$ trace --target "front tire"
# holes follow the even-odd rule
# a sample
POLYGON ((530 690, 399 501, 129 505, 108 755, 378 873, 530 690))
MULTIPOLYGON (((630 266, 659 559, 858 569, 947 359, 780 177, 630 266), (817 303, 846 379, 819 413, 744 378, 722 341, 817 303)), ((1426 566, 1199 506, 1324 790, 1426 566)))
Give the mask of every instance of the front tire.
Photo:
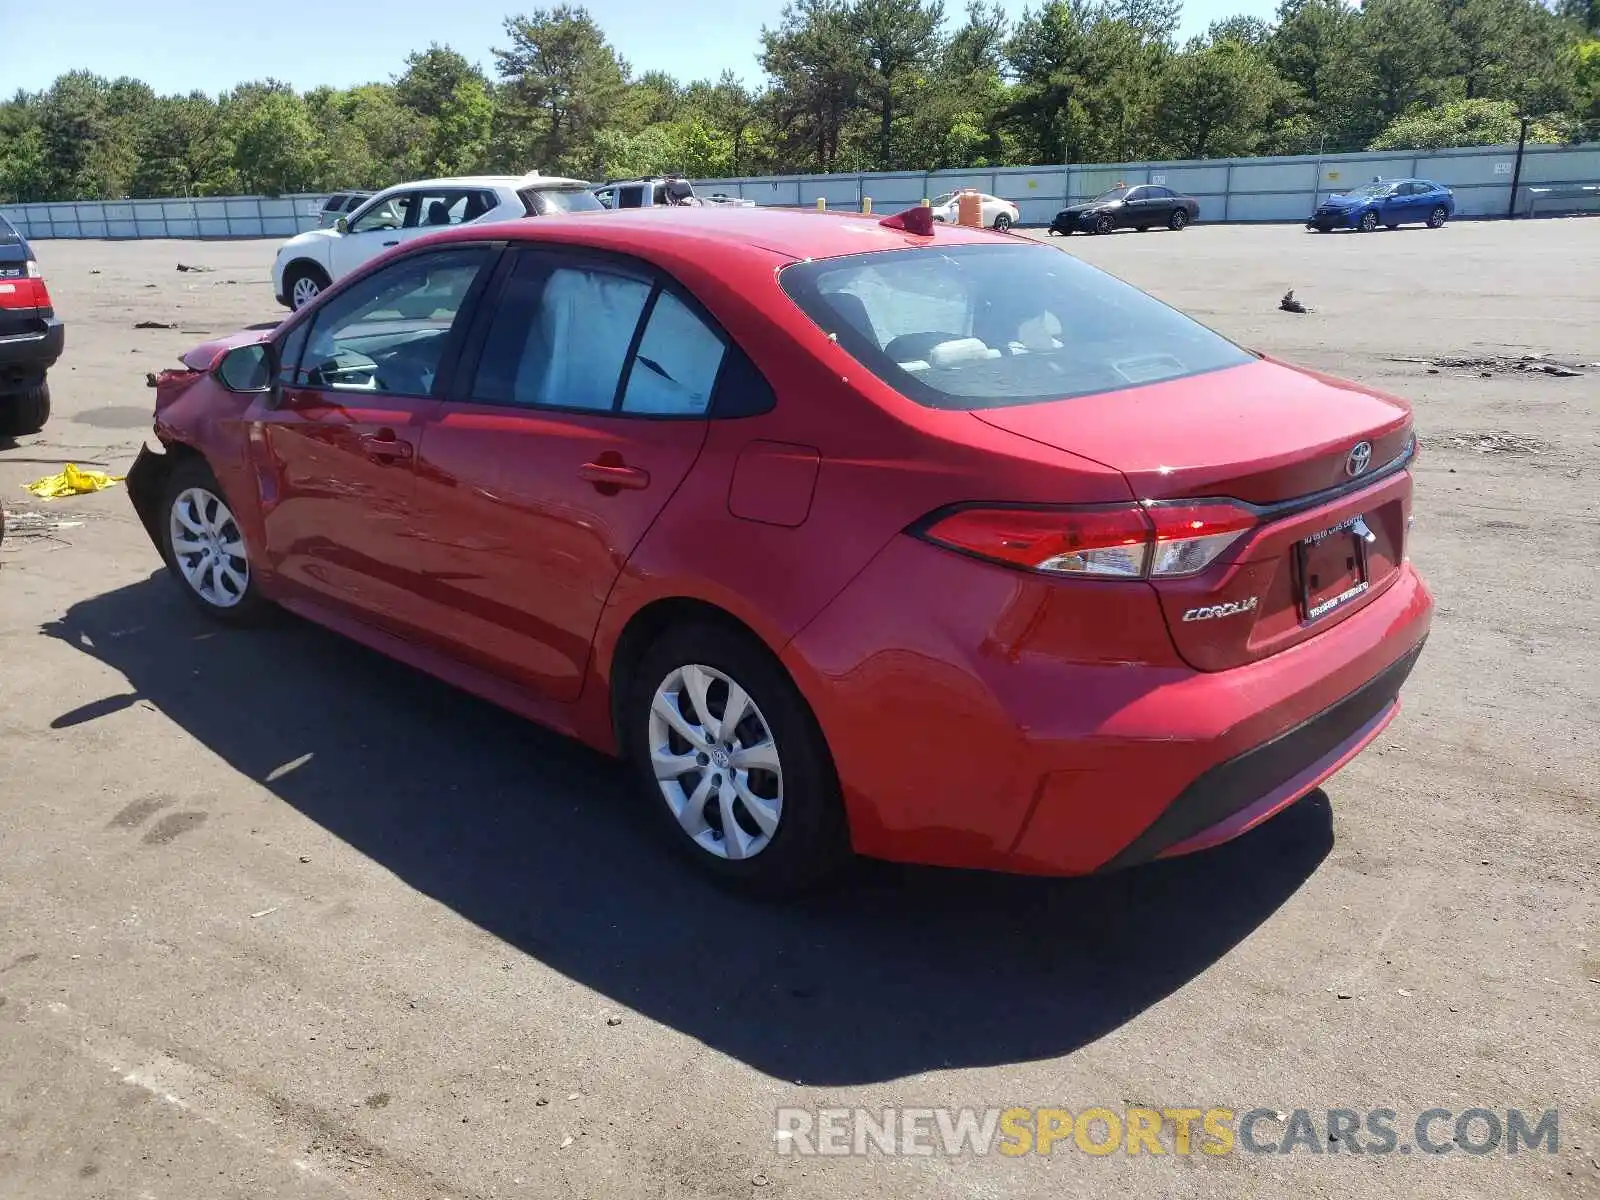
POLYGON ((284 284, 286 300, 291 311, 298 311, 314 300, 332 284, 327 272, 319 266, 302 260, 290 264, 285 273, 284 284))
POLYGON ((1113 218, 1110 214, 1103 214, 1096 221, 1094 225, 1094 233, 1102 235, 1109 235, 1115 230, 1115 222, 1113 218))
POLYGON ((209 466, 201 458, 190 457, 175 465, 168 478, 160 512, 161 551, 170 571, 190 601, 208 615, 231 626, 257 624, 271 612, 270 603, 261 596, 240 526, 209 466))
POLYGON ((1427 222, 1428 227, 1434 229, 1441 228, 1446 222, 1449 215, 1443 206, 1436 206, 1430 213, 1427 222))
POLYGON ((0 437, 12 438, 39 433, 49 419, 51 408, 50 392, 46 382, 42 381, 35 386, 14 395, 0 397, 0 437))
POLYGON ((1358 229, 1364 233, 1369 233, 1375 231, 1379 223, 1377 212, 1369 211, 1362 215, 1358 224, 1358 229))
POLYGON ((714 624, 698 623, 671 628, 646 651, 631 674, 619 715, 621 741, 636 770, 645 799, 677 848, 717 881, 748 894, 775 897, 801 892, 832 874, 849 857, 849 843, 837 778, 822 733, 799 691, 770 651, 746 635, 714 624))

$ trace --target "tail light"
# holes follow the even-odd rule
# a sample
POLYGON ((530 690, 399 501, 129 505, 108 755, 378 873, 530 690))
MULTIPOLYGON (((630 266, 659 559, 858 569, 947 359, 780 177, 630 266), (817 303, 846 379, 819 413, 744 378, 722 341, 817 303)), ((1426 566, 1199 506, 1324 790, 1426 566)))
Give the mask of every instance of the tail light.
POLYGON ((1046 508, 964 507, 935 514, 911 531, 934 544, 998 564, 1047 574, 1108 579, 1180 578, 1201 572, 1258 522, 1252 509, 1224 500, 1129 505, 1046 508))
POLYGON ((51 308, 51 300, 37 262, 30 259, 18 268, 0 274, 0 308, 51 308))

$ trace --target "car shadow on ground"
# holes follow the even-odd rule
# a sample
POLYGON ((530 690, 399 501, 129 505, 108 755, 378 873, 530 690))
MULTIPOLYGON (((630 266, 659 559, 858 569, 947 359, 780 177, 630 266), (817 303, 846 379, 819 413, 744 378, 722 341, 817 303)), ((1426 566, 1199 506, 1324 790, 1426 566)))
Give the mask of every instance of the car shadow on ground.
POLYGON ((44 630, 121 672, 129 684, 55 719, 58 729, 88 723, 140 701, 148 701, 238 771, 353 846, 511 947, 641 1013, 779 1079, 825 1086, 883 1081, 930 1069, 991 1065, 1063 1055, 1113 1030, 1195 977, 1270 916, 1314 871, 1332 847, 1331 807, 1318 792, 1245 837, 1216 851, 1103 878, 1055 881, 865 863, 829 892, 784 907, 746 902, 710 886, 674 855, 643 816, 619 764, 296 619, 258 632, 222 631, 190 608, 163 574, 77 604, 44 630))

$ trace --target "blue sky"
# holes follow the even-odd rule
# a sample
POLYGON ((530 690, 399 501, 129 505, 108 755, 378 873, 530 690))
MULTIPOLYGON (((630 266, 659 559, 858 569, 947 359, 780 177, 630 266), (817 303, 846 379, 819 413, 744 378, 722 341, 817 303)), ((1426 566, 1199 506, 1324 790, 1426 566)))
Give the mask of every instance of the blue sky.
MULTIPOLYGON (((515 0, 385 0, 380 4, 337 0, 268 4, 221 0, 0 0, 0 95, 42 88, 62 72, 81 67, 111 77, 132 74, 162 92, 222 91, 241 81, 275 76, 302 88, 386 80, 398 72, 406 54, 433 41, 449 44, 492 72, 491 46, 503 43, 503 16, 537 6, 515 0)), ((713 77, 728 67, 755 81, 761 26, 777 22, 784 0, 587 0, 587 7, 634 70, 664 69, 683 79, 713 77)), ((1271 0, 1188 0, 1183 35, 1202 31, 1214 19, 1240 12, 1267 17, 1275 7, 1271 0)), ((1023 10, 1025 0, 1005 0, 1013 18, 1023 10)), ((945 0, 948 12, 964 12, 965 0, 945 0)))

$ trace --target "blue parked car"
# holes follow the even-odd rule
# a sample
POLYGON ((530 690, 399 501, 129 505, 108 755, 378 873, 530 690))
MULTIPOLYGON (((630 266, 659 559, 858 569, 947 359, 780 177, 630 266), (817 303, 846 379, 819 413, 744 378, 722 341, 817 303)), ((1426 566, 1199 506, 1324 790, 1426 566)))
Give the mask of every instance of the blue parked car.
POLYGON ((1454 194, 1448 189, 1427 179, 1377 181, 1346 193, 1331 196, 1321 202, 1306 224, 1306 228, 1325 232, 1340 228, 1352 228, 1371 233, 1381 224, 1391 229, 1406 223, 1422 223, 1431 228, 1440 228, 1455 214, 1454 194))

